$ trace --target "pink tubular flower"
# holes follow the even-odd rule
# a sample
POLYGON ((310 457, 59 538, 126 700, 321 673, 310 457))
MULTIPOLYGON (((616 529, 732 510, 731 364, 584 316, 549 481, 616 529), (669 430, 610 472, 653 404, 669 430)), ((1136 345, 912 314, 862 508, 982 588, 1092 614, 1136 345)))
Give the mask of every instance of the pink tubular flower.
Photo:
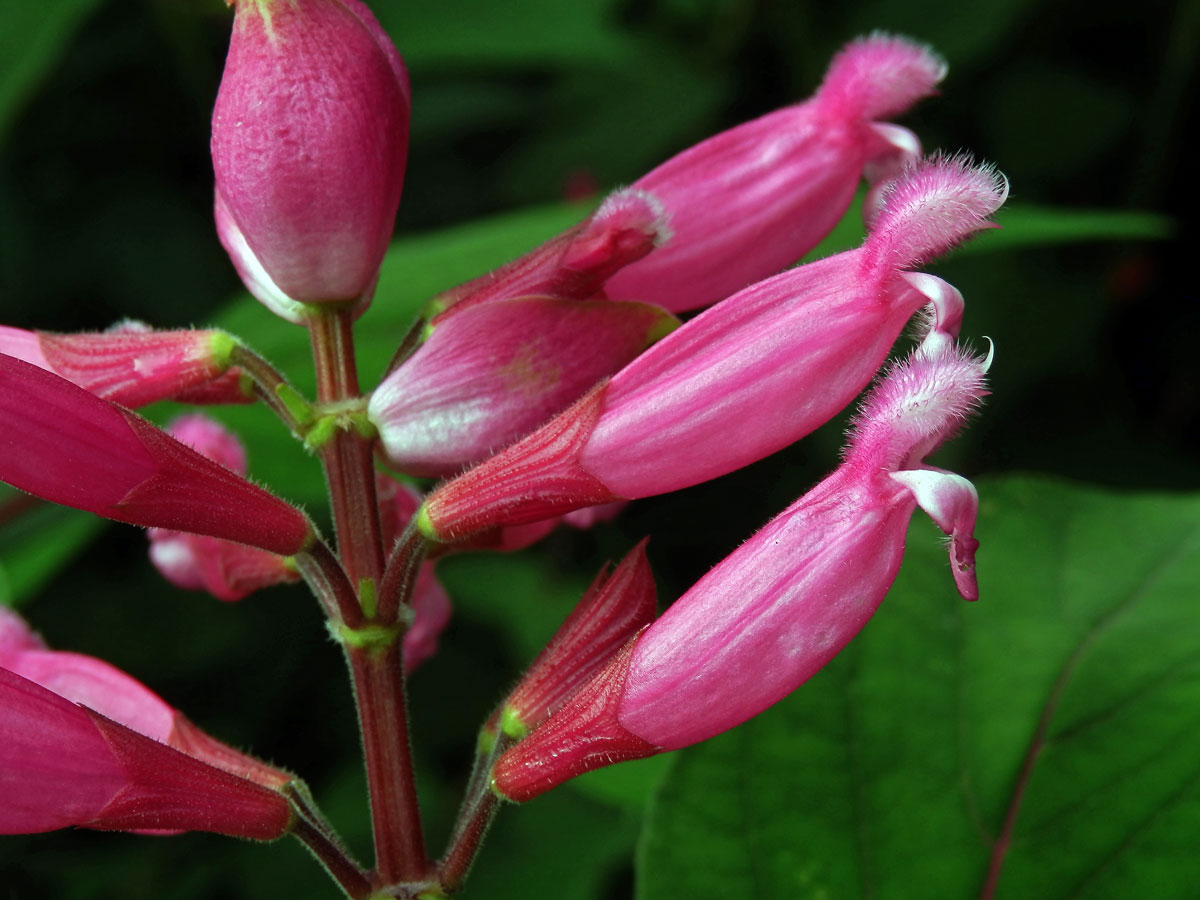
POLYGON ((371 397, 367 414, 378 429, 386 455, 398 468, 413 474, 431 476, 451 474, 482 459, 558 413, 599 380, 620 368, 679 323, 675 318, 659 308, 643 304, 569 300, 550 297, 524 297, 476 305, 434 321, 431 334, 415 355, 387 376, 371 397))
MULTIPOLYGON (((261 588, 300 580, 299 572, 285 557, 252 547, 212 537, 152 527, 147 533, 150 543, 149 555, 152 563, 167 580, 179 587, 190 590, 204 590, 221 600, 236 601, 261 588)), ((247 471, 244 448, 235 436, 214 420, 199 414, 188 414, 174 421, 167 429, 167 433, 204 456, 243 476, 247 471)))
POLYGON ((985 394, 984 377, 989 361, 972 358, 945 344, 920 347, 907 363, 894 367, 866 399, 840 467, 702 578, 542 727, 499 759, 494 772, 494 786, 505 797, 525 801, 573 776, 610 762, 690 745, 729 729, 768 708, 804 683, 849 643, 881 604, 899 569, 911 514, 920 505, 948 535, 952 573, 961 596, 976 599, 974 528, 978 503, 974 487, 965 478, 927 465, 923 459, 956 430, 985 394))
POLYGON ((252 397, 241 388, 238 371, 229 369, 229 354, 235 340, 223 332, 211 330, 154 331, 138 322, 123 322, 102 333, 58 334, 0 326, 0 352, 50 371, 107 400, 133 408, 165 399, 205 400, 210 403, 245 403, 252 397))
POLYGON ((291 776, 214 740, 134 679, 98 659, 48 649, 14 612, 0 607, 0 796, 0 834, 31 833, 71 826, 164 833, 182 830, 203 830, 256 839, 272 839, 285 834, 291 822, 288 802, 277 790, 292 780, 291 776))
POLYGON ((1003 179, 988 168, 972 168, 962 159, 935 158, 912 167, 888 189, 882 209, 862 247, 784 272, 734 295, 682 326, 540 429, 431 494, 420 516, 422 531, 433 540, 454 541, 497 526, 532 521, 588 505, 664 493, 714 478, 767 456, 814 430, 843 408, 870 381, 906 323, 922 306, 932 306, 929 341, 952 341, 962 317, 962 295, 939 278, 909 271, 988 224, 986 217, 1002 204, 1007 190, 1003 179))
POLYGON ((213 117, 212 153, 216 182, 215 212, 219 236, 250 291, 270 309, 290 321, 302 321, 305 302, 369 300, 392 229, 401 193, 407 151, 410 99, 408 77, 398 53, 367 7, 357 0, 237 0, 233 34, 213 117))
POLYGON ((235 541, 290 556, 310 546, 315 533, 303 512, 187 447, 138 415, 100 398, 51 373, 11 357, 0 355, 0 421, 4 426, 0 444, 0 480, 42 498, 127 523, 192 532, 235 541))
POLYGON ((920 154, 920 143, 909 130, 875 120, 901 114, 918 100, 933 93, 946 71, 945 63, 926 48, 902 38, 876 34, 852 42, 835 57, 816 96, 804 103, 777 111, 717 135, 679 154, 634 183, 633 188, 649 191, 662 202, 674 235, 669 244, 616 273, 604 286, 609 298, 649 301, 676 312, 707 305, 784 268, 815 247, 845 213, 864 172, 872 179, 887 177, 920 154))
POLYGON ((566 299, 585 299, 596 297, 612 274, 623 267, 640 259, 669 240, 670 234, 661 205, 652 195, 640 190, 626 188, 613 192, 588 219, 511 263, 439 295, 431 304, 435 322, 478 304, 533 295, 544 295, 566 299))

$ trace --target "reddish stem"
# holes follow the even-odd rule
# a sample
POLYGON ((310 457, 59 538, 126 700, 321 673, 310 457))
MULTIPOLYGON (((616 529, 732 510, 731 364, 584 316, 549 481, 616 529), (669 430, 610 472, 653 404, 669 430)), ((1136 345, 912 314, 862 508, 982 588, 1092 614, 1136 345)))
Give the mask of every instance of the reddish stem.
POLYGON ((365 900, 373 895, 373 886, 369 875, 352 861, 334 837, 300 814, 294 822, 291 833, 306 846, 321 863, 326 870, 352 900, 365 900))
POLYGON ((491 771, 497 759, 514 741, 502 732, 497 732, 490 749, 477 755, 457 821, 446 852, 438 864, 439 883, 447 893, 456 892, 462 885, 479 851, 487 831, 499 808, 499 800, 491 789, 491 771))
POLYGON ((370 794, 378 872, 385 884, 419 880, 427 876, 429 867, 419 817, 418 800, 413 779, 400 644, 397 642, 383 652, 367 648, 347 647, 360 718, 370 794))
MULTIPOLYGON (((321 450, 331 497, 339 557, 356 587, 364 577, 378 582, 383 572, 382 534, 379 519, 371 443, 352 431, 339 430, 321 450)), ((336 309, 328 313, 314 315, 308 321, 316 369, 319 404, 336 404, 359 397, 352 331, 352 314, 347 309, 336 309)))
MULTIPOLYGON (((394 641, 387 647, 345 645, 357 703, 368 781, 378 875, 385 884, 418 881, 427 875, 430 865, 424 846, 410 751, 400 637, 399 631, 394 641)), ((359 589, 368 578, 377 588, 383 575, 384 561, 371 442, 352 430, 338 430, 320 451, 329 487, 339 555, 352 584, 359 589)), ((319 405, 334 405, 358 398, 359 390, 355 364, 351 310, 335 307, 315 314, 308 320, 317 376, 319 405)), ((395 627, 398 618, 378 616, 360 620, 364 626, 395 627)))

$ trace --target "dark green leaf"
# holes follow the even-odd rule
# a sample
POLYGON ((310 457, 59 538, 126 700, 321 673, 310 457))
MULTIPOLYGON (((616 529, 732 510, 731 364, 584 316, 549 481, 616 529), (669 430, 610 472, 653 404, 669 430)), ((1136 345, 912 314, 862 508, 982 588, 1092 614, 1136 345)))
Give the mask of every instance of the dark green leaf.
MULTIPOLYGON (((1173 236, 1178 226, 1170 217, 1156 213, 1132 210, 1075 209, 1018 204, 1005 205, 993 218, 1000 227, 983 231, 952 252, 951 258, 969 255, 1075 243, 1166 240, 1173 236)), ((856 247, 863 241, 865 230, 860 215, 862 191, 850 210, 820 244, 803 259, 809 261, 856 247)))
POLYGON ((415 70, 425 67, 460 65, 478 66, 484 65, 526 68, 539 65, 576 66, 582 62, 611 61, 627 50, 611 23, 612 0, 579 0, 570 4, 551 0, 528 0, 518 9, 484 0, 444 0, 435 4, 376 4, 375 10, 380 21, 401 49, 407 64, 415 70))
POLYGON ((99 0, 42 0, 36 3, 21 2, 6 4, 0 36, 0 140, 23 103, 56 61, 83 20, 97 4, 99 0))
POLYGON ((1176 230, 1176 224, 1170 217, 1155 213, 1132 210, 1096 210, 1046 207, 1014 204, 997 213, 995 220, 1002 227, 984 233, 962 247, 958 254, 999 251, 1029 247, 1042 247, 1068 243, 1161 240, 1171 238, 1176 230))
POLYGON ((0 604, 19 606, 34 595, 61 567, 87 544, 104 526, 104 521, 92 515, 49 504, 39 503, 14 521, 5 526, 0 544, 0 604))
POLYGON ((929 43, 953 64, 975 63, 991 54, 1036 6, 1035 0, 1000 0, 968 6, 944 0, 871 0, 856 8, 851 18, 853 30, 864 33, 877 29, 905 34, 929 43))
POLYGON ((784 702, 741 728, 680 754, 649 818, 639 860, 639 898, 753 896, 757 898, 858 897, 1190 897, 1200 874, 1193 838, 1200 815, 1200 634, 1196 605, 1200 580, 1200 497, 1122 495, 1043 480, 1018 478, 982 483, 979 559, 983 599, 975 606, 956 601, 939 542, 928 522, 915 522, 902 574, 879 614, 836 661, 784 702), (985 886, 995 863, 994 896, 985 886))

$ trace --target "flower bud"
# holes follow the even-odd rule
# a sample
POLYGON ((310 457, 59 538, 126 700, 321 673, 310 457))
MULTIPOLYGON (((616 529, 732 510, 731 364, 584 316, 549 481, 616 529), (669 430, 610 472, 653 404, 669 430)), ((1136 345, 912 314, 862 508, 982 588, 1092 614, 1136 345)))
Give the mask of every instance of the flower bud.
POLYGON ((358 0, 237 0, 233 34, 213 117, 212 153, 216 183, 215 212, 219 237, 251 292, 276 313, 295 323, 304 320, 303 304, 326 301, 369 301, 392 230, 400 198, 407 151, 410 101, 408 77, 398 53, 367 7, 358 0))
POLYGON ((678 325, 677 320, 659 308, 643 304, 569 300, 549 297, 524 297, 476 305, 434 321, 431 334, 413 356, 389 374, 371 396, 367 414, 378 429, 385 453, 394 465, 408 473, 427 476, 450 475, 482 459, 551 418, 598 381, 632 360, 648 345, 678 325))
POLYGON ((966 478, 928 466, 923 459, 959 427, 984 394, 983 378, 989 363, 944 346, 932 352, 917 351, 907 363, 893 368, 868 397, 856 422, 842 465, 703 577, 543 726, 503 755, 494 769, 494 786, 503 796, 523 801, 581 773, 616 761, 687 746, 732 728, 769 707, 803 684, 847 645, 881 604, 899 570, 912 511, 920 505, 950 537, 949 551, 956 587, 965 599, 977 598, 974 567, 977 495, 966 478))
POLYGON ((260 839, 280 837, 288 827, 290 816, 287 800, 277 791, 293 777, 208 737, 141 683, 101 660, 73 653, 49 650, 15 613, 0 606, 0 730, 6 737, 0 744, 0 833, 40 832, 73 825, 93 828, 166 832, 194 829, 260 839))
POLYGON ((686 323, 540 429, 430 494, 419 520, 426 536, 439 541, 462 540, 481 530, 540 519, 591 504, 643 497, 684 488, 748 465, 796 441, 831 418, 868 384, 906 323, 921 307, 930 306, 927 341, 941 345, 953 340, 962 318, 962 298, 953 287, 930 275, 909 271, 988 224, 987 218, 1003 201, 1008 186, 992 169, 971 167, 962 159, 934 158, 911 168, 889 188, 881 212, 861 248, 792 269, 738 293, 686 323))
POLYGON ((509 737, 520 739, 536 728, 606 664, 630 638, 653 620, 656 610, 656 594, 654 581, 645 552, 646 540, 642 540, 612 572, 602 571, 505 701, 501 718, 502 728, 509 737))
POLYGON ((229 354, 235 339, 221 331, 207 330, 155 331, 140 323, 125 321, 102 333, 59 334, 0 326, 0 351, 56 374, 105 399, 133 408, 169 398, 186 402, 245 403, 253 398, 240 385, 240 372, 229 368, 229 354))
POLYGON ((438 296, 430 306, 435 323, 477 304, 534 295, 580 300, 597 297, 608 279, 623 267, 640 259, 669 240, 670 235, 661 204, 650 193, 627 188, 612 192, 589 218, 514 261, 438 296))
POLYGON ((287 556, 309 548, 315 533, 303 512, 191 449, 132 412, 100 398, 51 373, 11 357, 0 355, 0 418, 5 428, 0 447, 0 480, 53 502, 132 524, 191 532, 235 541, 287 556))
POLYGON ((185 754, 0 667, 0 727, 6 738, 0 742, 0 791, 6 800, 0 807, 0 834, 37 833, 71 826, 159 833, 198 830, 267 841, 286 835, 292 821, 288 800, 279 792, 185 754))
POLYGON ((871 179, 885 178, 920 155, 920 143, 909 130, 876 120, 901 114, 918 100, 933 93, 945 73, 945 63, 926 48, 902 38, 876 34, 852 42, 835 57, 816 96, 804 103, 777 111, 714 136, 671 159, 636 181, 632 187, 650 192, 661 201, 674 236, 668 244, 616 273, 604 286, 607 297, 652 302, 675 312, 705 306, 785 268, 816 246, 844 214, 864 173, 871 179))

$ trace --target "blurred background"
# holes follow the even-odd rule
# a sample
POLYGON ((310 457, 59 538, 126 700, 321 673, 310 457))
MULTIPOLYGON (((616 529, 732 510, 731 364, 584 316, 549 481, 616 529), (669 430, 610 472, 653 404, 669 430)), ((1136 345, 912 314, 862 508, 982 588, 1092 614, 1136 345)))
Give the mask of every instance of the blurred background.
MULTIPOLYGON (((628 182, 702 137, 811 94, 832 54, 851 37, 880 28, 930 43, 951 65, 941 93, 904 119, 930 149, 966 150, 1001 167, 1013 185, 1006 225, 930 269, 960 288, 968 303, 964 336, 994 339, 998 351, 986 413, 938 462, 972 477, 1023 470, 1123 488, 1194 489, 1200 486, 1200 378, 1195 361, 1200 309, 1181 234, 1194 200, 1182 153, 1195 98, 1200 2, 870 0, 834 5, 778 0, 439 0, 377 0, 370 4, 406 59, 413 81, 412 143, 393 256, 376 300, 362 377, 370 385, 421 300, 515 254, 586 214, 598 193, 628 182)), ((220 0, 4 0, 0 39, 0 318, 6 325, 62 331, 103 328, 126 316, 169 327, 221 321, 304 381, 305 343, 244 295, 212 229, 208 126, 232 16, 220 0)), ((278 588, 232 606, 165 586, 146 563, 143 535, 55 510, 40 510, 0 532, 0 598, 19 604, 52 645, 104 657, 143 680, 208 730, 300 773, 364 857, 369 844, 353 714, 340 659, 303 590, 278 588)), ((512 559, 480 557, 444 567, 457 612, 439 655, 413 678, 412 713, 434 847, 449 826, 479 723, 601 565, 646 535, 666 603, 834 465, 845 422, 835 422, 798 446, 718 482, 633 506, 621 519, 586 533, 557 533, 541 547, 512 559)), ((15 898, 177 898, 334 896, 299 846, 252 847, 205 835, 162 840, 82 832, 0 840, 0 895, 15 898)), ((466 897, 629 897, 640 801, 655 773, 649 768, 565 788, 502 817, 466 897)), ((278 429, 237 410, 227 419, 248 433, 252 475, 319 512, 322 486, 312 461, 279 446, 278 429)), ((857 210, 853 209, 840 241, 854 242, 857 210)))

